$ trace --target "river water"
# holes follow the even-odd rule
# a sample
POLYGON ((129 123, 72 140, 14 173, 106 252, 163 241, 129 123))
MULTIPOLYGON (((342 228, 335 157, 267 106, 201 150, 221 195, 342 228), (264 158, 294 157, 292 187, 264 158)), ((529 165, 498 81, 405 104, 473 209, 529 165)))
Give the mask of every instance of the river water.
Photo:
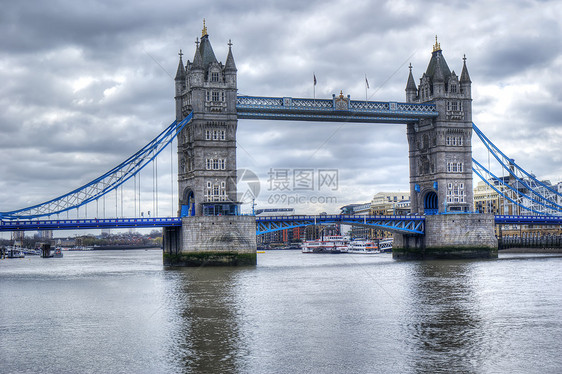
POLYGON ((395 262, 389 254, 369 255, 339 255, 303 254, 298 251, 270 251, 258 254, 258 266, 246 268, 201 268, 163 269, 161 250, 66 252, 61 259, 35 257, 0 260, 0 373, 536 373, 562 373, 562 255, 501 254, 498 260, 461 261, 395 262))

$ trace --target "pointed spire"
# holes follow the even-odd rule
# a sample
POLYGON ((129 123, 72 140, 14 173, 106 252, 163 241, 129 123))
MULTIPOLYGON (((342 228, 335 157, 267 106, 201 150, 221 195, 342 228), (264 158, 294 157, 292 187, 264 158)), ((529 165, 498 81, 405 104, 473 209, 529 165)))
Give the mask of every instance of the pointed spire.
POLYGON ((471 82, 468 71, 466 65, 466 55, 464 55, 463 60, 463 67, 460 78, 460 83, 471 83, 471 82))
POLYGON ((440 45, 436 38, 436 43, 433 48, 432 56, 426 71, 426 75, 433 81, 437 79, 439 81, 448 79, 451 74, 451 72, 443 56, 442 51, 440 45))
POLYGON ((225 71, 237 71, 237 70, 232 53, 231 46, 232 48, 232 43, 230 39, 228 44, 229 48, 229 49, 225 65, 225 71))
POLYGON ((175 78, 175 80, 181 80, 185 79, 186 74, 183 63, 182 58, 183 54, 181 48, 179 53, 178 53, 180 57, 177 72, 175 78))
POLYGON ((203 69, 203 61, 200 50, 199 45, 199 40, 197 37, 196 44, 196 49, 193 61, 191 68, 194 69, 203 69))
POLYGON ((406 88, 406 91, 413 91, 413 92, 417 91, 417 88, 413 77, 412 70, 412 66, 410 62, 409 69, 409 75, 406 88))
POLYGON ((204 34, 201 39, 200 44, 198 47, 200 54, 202 58, 202 64, 201 66, 205 69, 207 69, 209 65, 214 62, 218 62, 216 58, 208 36, 206 27, 204 25, 204 34))
POLYGON ((444 82, 445 78, 441 63, 441 55, 439 52, 436 57, 436 65, 434 74, 433 79, 434 82, 444 82))

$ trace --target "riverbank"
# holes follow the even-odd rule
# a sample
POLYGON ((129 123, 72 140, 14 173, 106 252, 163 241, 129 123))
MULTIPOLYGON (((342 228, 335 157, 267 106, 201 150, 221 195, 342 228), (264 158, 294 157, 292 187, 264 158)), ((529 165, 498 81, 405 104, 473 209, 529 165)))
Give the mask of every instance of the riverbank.
POLYGON ((510 248, 506 249, 502 249, 497 252, 501 254, 514 253, 520 253, 541 254, 553 254, 551 253, 558 254, 556 253, 562 254, 562 248, 510 248))

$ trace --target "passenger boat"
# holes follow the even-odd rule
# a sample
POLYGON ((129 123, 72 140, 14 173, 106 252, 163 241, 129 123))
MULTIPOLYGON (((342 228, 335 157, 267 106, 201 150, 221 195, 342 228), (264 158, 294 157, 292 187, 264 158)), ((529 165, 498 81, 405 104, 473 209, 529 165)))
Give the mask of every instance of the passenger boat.
POLYGON ((24 258, 25 256, 25 254, 21 248, 15 247, 8 247, 7 250, 6 254, 6 258, 24 258))
POLYGON ((349 241, 347 237, 336 235, 331 235, 320 239, 305 241, 301 244, 302 253, 346 253, 349 241))
POLYGON ((376 254, 380 253, 379 247, 374 242, 366 240, 355 240, 350 242, 347 248, 347 253, 362 254, 376 254))
POLYGON ((25 253, 23 249, 22 245, 20 241, 15 241, 13 246, 7 248, 5 253, 5 257, 8 258, 25 258, 25 253))

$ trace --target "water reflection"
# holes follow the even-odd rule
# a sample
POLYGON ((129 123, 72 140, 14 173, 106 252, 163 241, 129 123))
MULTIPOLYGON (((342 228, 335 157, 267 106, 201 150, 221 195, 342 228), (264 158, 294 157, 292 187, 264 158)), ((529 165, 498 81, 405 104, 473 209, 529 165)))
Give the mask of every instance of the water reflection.
POLYGON ((437 262, 421 262, 414 267, 410 282, 410 288, 411 312, 405 317, 407 329, 406 336, 411 337, 408 343, 411 366, 416 372, 425 373, 468 373, 477 372, 477 364, 480 360, 482 352, 480 343, 481 339, 482 323, 478 313, 477 301, 473 287, 474 278, 471 263, 466 261, 441 261, 437 262))
POLYGON ((175 300, 174 310, 178 313, 172 322, 176 327, 173 331, 174 335, 171 340, 170 354, 178 367, 178 371, 186 373, 212 373, 243 372, 244 362, 243 357, 247 354, 246 344, 243 340, 237 318, 239 307, 237 303, 235 279, 238 272, 246 270, 233 268, 199 268, 174 270, 175 281, 172 293, 175 300))

